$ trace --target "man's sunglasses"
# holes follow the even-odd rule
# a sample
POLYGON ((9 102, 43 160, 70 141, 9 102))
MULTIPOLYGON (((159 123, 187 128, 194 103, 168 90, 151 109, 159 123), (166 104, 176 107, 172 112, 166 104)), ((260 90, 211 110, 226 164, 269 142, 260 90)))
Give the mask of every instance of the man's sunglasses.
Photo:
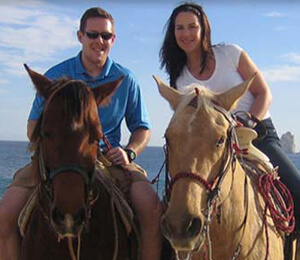
POLYGON ((112 38, 114 34, 109 32, 100 32, 102 33, 96 32, 86 32, 88 31, 84 32, 90 40, 91 39, 96 39, 100 36, 103 40, 107 41, 111 39, 112 38))

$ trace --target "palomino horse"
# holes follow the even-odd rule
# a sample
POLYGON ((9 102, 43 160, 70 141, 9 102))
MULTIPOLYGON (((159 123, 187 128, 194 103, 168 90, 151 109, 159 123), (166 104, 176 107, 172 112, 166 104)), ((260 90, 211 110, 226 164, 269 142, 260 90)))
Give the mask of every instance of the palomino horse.
POLYGON ((115 211, 107 189, 104 186, 104 182, 100 182, 96 165, 99 143, 103 136, 98 114, 98 106, 108 103, 110 98, 121 83, 122 77, 112 83, 107 83, 93 89, 89 88, 83 81, 69 79, 65 78, 52 81, 30 69, 25 65, 38 93, 46 99, 43 113, 39 119, 33 135, 33 143, 35 147, 35 153, 33 161, 33 167, 40 176, 37 204, 29 220, 22 244, 22 260, 85 259, 113 260, 137 259, 136 252, 131 240, 118 215, 115 211))
POLYGON ((233 148, 233 144, 237 142, 235 124, 236 122, 228 111, 232 110, 252 82, 253 78, 223 93, 217 94, 197 86, 189 93, 183 94, 166 85, 159 79, 155 77, 161 95, 168 101, 175 112, 165 133, 167 150, 167 163, 170 176, 170 196, 166 211, 162 218, 161 227, 163 234, 169 241, 176 253, 176 259, 186 259, 201 260, 205 259, 224 260, 261 260, 265 259, 284 260, 284 240, 277 230, 268 211, 264 214, 266 204, 257 188, 257 178, 246 174, 233 148))

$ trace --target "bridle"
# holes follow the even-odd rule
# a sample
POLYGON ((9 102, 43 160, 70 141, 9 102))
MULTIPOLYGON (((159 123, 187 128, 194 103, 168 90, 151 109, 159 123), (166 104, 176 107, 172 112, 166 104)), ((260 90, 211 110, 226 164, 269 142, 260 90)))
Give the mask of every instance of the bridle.
POLYGON ((94 165, 93 169, 88 171, 83 167, 79 165, 75 164, 70 164, 62 165, 56 168, 54 168, 50 170, 45 166, 41 143, 39 143, 38 148, 38 159, 40 174, 41 180, 43 183, 49 196, 51 197, 51 187, 50 189, 53 179, 59 174, 65 172, 74 172, 78 174, 82 177, 83 177, 86 188, 86 194, 90 190, 95 178, 95 167, 94 165))
POLYGON ((65 83, 57 87, 48 97, 45 102, 43 114, 41 116, 40 135, 40 139, 37 146, 38 162, 41 180, 44 185, 47 196, 51 199, 52 197, 51 184, 54 178, 59 174, 66 172, 74 172, 82 177, 83 177, 85 185, 85 201, 88 201, 92 188, 92 183, 93 185, 95 179, 95 175, 96 163, 90 171, 86 169, 80 165, 76 164, 64 164, 50 170, 45 164, 44 160, 42 140, 45 138, 44 129, 45 115, 51 102, 53 98, 57 93, 73 81, 68 79, 65 83))
MULTIPOLYGON (((43 152, 43 148, 42 141, 45 136, 44 129, 45 115, 51 102, 53 98, 57 93, 68 85, 73 80, 68 80, 54 90, 45 101, 44 110, 41 116, 40 130, 39 139, 36 152, 38 157, 38 163, 41 181, 40 189, 43 195, 44 195, 50 204, 53 200, 53 192, 51 186, 53 180, 58 174, 62 174, 65 172, 74 172, 82 177, 84 181, 84 200, 86 208, 87 219, 84 224, 85 229, 89 229, 89 220, 91 216, 92 208, 94 204, 98 199, 99 195, 99 190, 93 188, 95 187, 94 183, 96 174, 96 160, 91 170, 86 170, 83 166, 76 164, 64 164, 50 170, 45 164, 43 152)), ((73 239, 67 236, 68 242, 68 247, 70 255, 72 260, 79 260, 80 256, 81 242, 80 234, 77 239, 78 244, 77 247, 77 254, 75 254, 73 244, 73 239)), ((44 210, 41 206, 41 211, 44 217, 49 220, 48 214, 44 210)), ((97 151, 99 151, 99 142, 97 139, 97 151)), ((58 236, 58 241, 62 238, 58 236)))
MULTIPOLYGON (((180 172, 176 174, 170 179, 167 176, 170 176, 168 168, 168 140, 166 140, 166 181, 165 188, 168 202, 169 201, 173 186, 177 182, 182 179, 190 179, 201 184, 205 187, 207 194, 206 206, 205 219, 204 225, 199 236, 199 237, 206 237, 208 242, 209 255, 209 259, 212 259, 212 253, 210 235, 209 227, 210 227, 212 215, 216 206, 220 191, 221 185, 224 179, 230 168, 234 171, 235 167, 236 157, 235 149, 234 148, 237 142, 237 137, 235 128, 237 124, 232 114, 219 105, 216 101, 212 101, 212 107, 223 115, 229 123, 229 127, 227 131, 227 139, 223 141, 225 141, 225 152, 222 159, 218 174, 210 181, 207 180, 198 174, 193 172, 180 172)), ((189 105, 195 107, 197 106, 196 100, 197 96, 190 101, 189 105)), ((197 243, 197 247, 192 250, 194 251, 198 251, 201 243, 197 243)), ((192 254, 190 252, 186 258, 187 260, 191 258, 192 254)), ((178 259, 178 254, 176 254, 178 259)))
MULTIPOLYGON (((236 142, 236 134, 235 130, 236 122, 231 114, 226 110, 220 106, 215 102, 213 102, 213 108, 217 111, 223 114, 223 115, 227 120, 230 123, 227 133, 228 136, 226 140, 226 149, 224 154, 222 160, 219 172, 214 178, 214 179, 210 181, 206 180, 197 173, 189 172, 180 172, 176 174, 172 177, 170 181, 167 180, 168 190, 172 191, 174 184, 179 180, 184 178, 188 178, 196 181, 201 183, 205 187, 208 194, 208 200, 214 201, 218 194, 219 194, 220 186, 224 178, 230 167, 234 163, 235 157, 233 146, 236 142)), ((166 156, 168 162, 168 140, 166 140, 166 156)), ((195 107, 194 99, 188 104, 195 107)))

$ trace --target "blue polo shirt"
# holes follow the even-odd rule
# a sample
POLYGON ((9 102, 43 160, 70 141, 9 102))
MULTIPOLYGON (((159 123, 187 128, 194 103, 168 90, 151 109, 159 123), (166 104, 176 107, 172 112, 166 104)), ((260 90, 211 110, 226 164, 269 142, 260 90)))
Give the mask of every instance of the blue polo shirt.
MULTIPOLYGON (((92 89, 104 83, 115 80, 122 75, 125 76, 122 83, 112 97, 109 105, 104 107, 99 107, 99 114, 104 133, 114 148, 115 147, 120 146, 121 132, 121 124, 123 119, 125 118, 126 124, 130 132, 132 132, 139 128, 151 129, 148 113, 141 93, 140 85, 132 72, 112 60, 109 57, 101 73, 97 78, 93 78, 89 75, 87 73, 81 62, 81 51, 77 56, 67 60, 53 67, 46 72, 45 76, 53 80, 65 76, 78 80, 84 80, 92 89)), ((44 98, 37 94, 36 95, 29 116, 28 120, 37 120, 43 110, 44 104, 44 98)))

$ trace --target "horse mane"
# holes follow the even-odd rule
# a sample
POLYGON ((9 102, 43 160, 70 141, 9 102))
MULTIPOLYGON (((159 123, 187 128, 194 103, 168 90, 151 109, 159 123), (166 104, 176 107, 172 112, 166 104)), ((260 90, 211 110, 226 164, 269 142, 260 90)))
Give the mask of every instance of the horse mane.
MULTIPOLYGON (((87 120, 87 109, 89 102, 92 93, 87 85, 84 81, 78 80, 72 80, 67 77, 64 77, 54 81, 45 88, 50 93, 58 92, 53 95, 62 99, 63 109, 63 115, 65 120, 69 119, 72 123, 73 127, 76 127, 81 120, 87 120)), ((40 141, 41 129, 43 119, 44 111, 43 111, 38 119, 37 124, 33 132, 31 140, 30 150, 36 151, 36 144, 40 141)), ((44 102, 47 104, 47 101, 44 102)))

